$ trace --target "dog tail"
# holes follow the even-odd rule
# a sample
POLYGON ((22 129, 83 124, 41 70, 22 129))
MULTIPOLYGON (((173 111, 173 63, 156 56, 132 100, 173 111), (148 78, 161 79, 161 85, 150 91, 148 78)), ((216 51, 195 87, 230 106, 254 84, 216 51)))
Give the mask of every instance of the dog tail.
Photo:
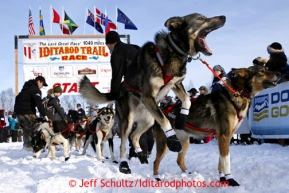
POLYGON ((83 97, 87 99, 94 104, 103 104, 113 102, 117 99, 117 97, 115 93, 102 93, 96 88, 95 87, 85 75, 81 80, 79 86, 80 84, 79 90, 83 97))

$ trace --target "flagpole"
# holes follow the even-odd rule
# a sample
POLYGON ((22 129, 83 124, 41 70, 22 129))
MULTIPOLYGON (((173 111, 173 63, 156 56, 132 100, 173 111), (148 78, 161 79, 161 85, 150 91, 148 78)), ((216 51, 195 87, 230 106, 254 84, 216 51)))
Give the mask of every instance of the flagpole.
POLYGON ((117 9, 117 5, 116 7, 116 31, 118 31, 118 27, 117 22, 118 24, 117 20, 118 14, 117 9))
MULTIPOLYGON (((64 19, 64 10, 63 5, 62 8, 62 19, 64 19)), ((64 23, 64 20, 62 21, 60 20, 62 24, 62 35, 64 35, 63 33, 63 29, 64 25, 63 27, 64 23)))
POLYGON ((39 14, 39 36, 40 34, 40 23, 41 11, 41 6, 39 6, 39 11, 40 9, 39 14))
MULTIPOLYGON (((93 10, 94 16, 94 22, 93 20, 94 24, 94 29, 96 24, 96 16, 97 12, 96 14, 96 9, 94 5, 94 12, 93 10)), ((95 29, 94 30, 94 35, 96 35, 95 29)))
POLYGON ((52 13, 51 15, 52 10, 52 6, 50 4, 50 35, 52 35, 52 19, 53 21, 52 17, 52 13))
POLYGON ((86 9, 85 15, 84 26, 84 34, 85 36, 86 23, 86 19, 88 11, 87 6, 86 9))

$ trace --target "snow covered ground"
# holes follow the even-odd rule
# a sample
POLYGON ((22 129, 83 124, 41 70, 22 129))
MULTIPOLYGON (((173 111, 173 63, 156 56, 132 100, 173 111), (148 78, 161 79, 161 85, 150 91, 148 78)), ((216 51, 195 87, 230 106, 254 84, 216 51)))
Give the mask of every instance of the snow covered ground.
MULTIPOLYGON (((71 151, 71 157, 66 163, 61 151, 57 152, 58 160, 52 160, 46 157, 47 152, 41 154, 39 159, 33 158, 31 153, 22 150, 22 143, 0 143, 0 193, 21 192, 21 193, 36 192, 101 192, 143 193, 154 192, 158 193, 183 192, 226 192, 243 193, 248 192, 252 193, 277 192, 289 192, 289 147, 285 147, 275 144, 249 145, 248 146, 238 145, 233 145, 230 147, 231 153, 231 171, 236 181, 240 183, 240 187, 215 187, 220 185, 218 182, 219 177, 217 169, 218 157, 218 148, 215 140, 207 144, 191 144, 188 151, 186 159, 187 167, 193 173, 190 175, 186 174, 182 174, 176 163, 177 154, 169 151, 164 158, 160 166, 160 172, 162 180, 162 184, 157 187, 156 181, 152 179, 153 173, 153 162, 155 158, 155 147, 147 165, 141 165, 138 160, 134 158, 129 162, 132 174, 123 174, 118 171, 118 164, 113 164, 109 158, 103 163, 97 160, 91 147, 89 147, 86 156, 81 156, 79 152, 71 151), (206 187, 202 187, 205 183, 206 187)), ((114 139, 116 157, 119 158, 119 151, 120 139, 116 136, 114 139)), ((105 150, 109 156, 108 146, 105 150)))

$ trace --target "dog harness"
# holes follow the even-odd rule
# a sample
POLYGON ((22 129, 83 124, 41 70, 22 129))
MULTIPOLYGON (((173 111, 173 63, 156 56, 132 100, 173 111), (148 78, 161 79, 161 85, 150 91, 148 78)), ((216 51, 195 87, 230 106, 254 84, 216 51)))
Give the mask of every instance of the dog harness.
MULTIPOLYGON (((212 130, 201 128, 199 128, 187 122, 186 121, 186 125, 185 126, 190 129, 201 132, 206 133, 212 133, 212 135, 215 135, 216 134, 216 130, 212 130)), ((167 107, 167 108, 162 110, 163 114, 174 119, 175 119, 176 115, 174 115, 171 111, 178 106, 180 106, 180 104, 174 104, 167 107)), ((241 121, 243 117, 238 113, 240 112, 237 112, 237 115, 238 121, 241 121)), ((196 98, 190 98, 192 104, 194 102, 198 99, 196 98)))
MULTIPOLYGON (((164 81, 164 85, 159 89, 161 90, 174 76, 174 74, 172 74, 168 75, 166 71, 166 66, 165 68, 164 63, 160 54, 159 51, 158 47, 155 44, 154 49, 155 53, 158 60, 159 67, 162 69, 163 77, 164 81)), ((142 90, 141 89, 137 89, 132 87, 124 81, 123 80, 123 84, 128 88, 133 91, 138 93, 142 93, 142 90)))

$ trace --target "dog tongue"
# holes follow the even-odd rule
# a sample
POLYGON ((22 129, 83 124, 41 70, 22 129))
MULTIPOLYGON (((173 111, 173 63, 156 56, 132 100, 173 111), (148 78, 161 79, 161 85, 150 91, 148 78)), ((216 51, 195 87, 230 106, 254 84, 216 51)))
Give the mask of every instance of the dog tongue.
POLYGON ((206 50, 208 53, 212 53, 212 49, 211 51, 207 44, 205 40, 205 38, 200 38, 200 42, 206 50))

